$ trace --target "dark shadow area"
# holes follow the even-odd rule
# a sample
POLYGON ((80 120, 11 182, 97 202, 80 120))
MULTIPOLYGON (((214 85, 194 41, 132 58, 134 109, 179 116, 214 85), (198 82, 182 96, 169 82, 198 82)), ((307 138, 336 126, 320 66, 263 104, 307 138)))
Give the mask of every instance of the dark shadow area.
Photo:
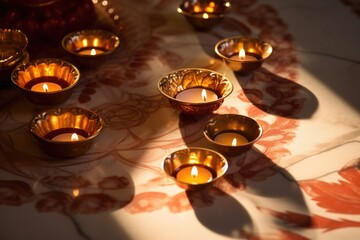
POLYGON ((186 193, 193 208, 196 216, 200 223, 209 229, 219 234, 231 237, 243 237, 249 235, 254 232, 254 225, 250 215, 247 209, 233 197, 216 187, 211 187, 211 188, 198 191, 187 191, 186 193), (215 196, 222 196, 218 198, 215 196))
POLYGON ((187 195, 198 219, 205 227, 215 232, 229 237, 246 238, 257 237, 258 229, 265 227, 254 224, 262 218, 261 222, 268 226, 275 225, 280 229, 285 227, 288 229, 311 228, 313 225, 312 218, 308 209, 301 190, 293 177, 284 169, 273 163, 270 159, 255 148, 248 152, 233 158, 227 158, 230 162, 230 167, 227 174, 221 179, 210 187, 199 191, 188 191, 187 195), (242 204, 242 199, 245 199, 246 206, 242 204), (286 205, 286 212, 281 208, 286 205), (239 196, 237 200, 234 196, 239 196))
POLYGON ((299 84, 289 79, 284 78, 272 73, 265 68, 261 68, 252 74, 254 75, 244 76, 236 73, 236 77, 246 96, 251 103, 263 111, 273 115, 276 115, 289 118, 300 119, 309 119, 316 111, 319 104, 317 98, 311 91, 299 84))

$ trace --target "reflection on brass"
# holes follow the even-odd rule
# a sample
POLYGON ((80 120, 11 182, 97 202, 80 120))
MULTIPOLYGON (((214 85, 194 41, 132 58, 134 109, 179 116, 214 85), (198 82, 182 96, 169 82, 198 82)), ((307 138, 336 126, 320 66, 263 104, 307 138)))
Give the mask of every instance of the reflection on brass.
POLYGON ((215 51, 217 55, 221 57, 232 70, 241 73, 248 74, 256 70, 261 67, 262 63, 271 55, 273 50, 272 46, 268 43, 260 39, 251 37, 232 37, 221 40, 217 43, 215 47, 215 51), (230 57, 232 57, 239 54, 241 48, 248 54, 254 56, 258 59, 254 61, 245 61, 235 60, 230 57))
POLYGON ((228 168, 228 163, 225 157, 218 153, 212 150, 203 148, 197 148, 193 147, 179 150, 174 152, 167 156, 163 163, 163 168, 166 174, 172 178, 176 181, 177 185, 187 190, 196 190, 201 189, 210 185, 223 176, 226 172, 228 168), (214 175, 211 181, 206 183, 198 184, 191 184, 179 181, 176 177, 177 170, 184 166, 191 166, 194 165, 199 165, 211 169, 214 175))
POLYGON ((98 64, 117 49, 119 48, 120 42, 119 38, 114 34, 110 32, 104 30, 96 29, 91 30, 85 30, 73 32, 65 36, 62 41, 62 46, 67 52, 71 54, 75 61, 81 64, 86 65, 91 65, 98 64), (81 54, 81 51, 86 50, 91 50, 93 49, 100 50, 102 53, 94 55, 86 54, 81 54))
POLYGON ((258 122, 251 118, 246 116, 233 114, 224 114, 222 115, 218 115, 210 119, 206 124, 204 128, 204 135, 209 142, 220 152, 226 155, 232 156, 240 154, 245 152, 249 150, 256 141, 259 140, 262 134, 262 127, 258 122), (238 146, 234 146, 221 144, 213 139, 219 134, 225 132, 238 133, 246 138, 248 142, 238 146))
POLYGON ((99 135, 104 125, 102 118, 98 114, 78 107, 72 108, 57 108, 42 112, 36 115, 32 120, 29 127, 31 133, 35 136, 39 143, 41 148, 50 155, 61 157, 74 157, 85 153, 90 147, 95 138, 99 135), (60 130, 58 129, 72 129, 79 130, 75 132, 82 132, 86 133, 86 138, 82 140, 78 141, 63 142, 55 141, 46 137, 52 132, 60 130))
POLYGON ((11 29, 0 29, 0 87, 8 85, 11 83, 11 73, 16 66, 20 64, 24 64, 29 61, 29 54, 26 48, 28 43, 28 40, 25 34, 19 30, 11 29))
POLYGON ((172 72, 161 78, 158 84, 158 88, 161 94, 163 94, 174 108, 186 114, 199 115, 210 113, 214 111, 220 107, 226 97, 229 96, 233 89, 232 83, 226 78, 219 73, 210 70, 198 68, 185 68, 172 72), (201 103, 191 103, 177 100, 176 95, 180 92, 194 87, 199 87, 211 90, 219 97, 217 100, 201 103))
POLYGON ((26 97, 33 103, 43 105, 52 105, 61 103, 65 101, 70 97, 72 92, 72 88, 78 83, 80 76, 80 72, 75 66, 68 62, 58 59, 45 58, 31 61, 24 65, 19 65, 13 72, 11 77, 14 84, 21 89, 26 97), (42 77, 53 77, 56 79, 60 79, 61 82, 65 81, 67 86, 60 90, 55 92, 38 92, 32 91, 25 86, 32 80, 41 78, 42 77))
POLYGON ((177 12, 185 16, 188 21, 196 28, 200 30, 207 30, 213 27, 221 22, 229 11, 231 7, 230 1, 224 0, 184 0, 177 9, 177 12))

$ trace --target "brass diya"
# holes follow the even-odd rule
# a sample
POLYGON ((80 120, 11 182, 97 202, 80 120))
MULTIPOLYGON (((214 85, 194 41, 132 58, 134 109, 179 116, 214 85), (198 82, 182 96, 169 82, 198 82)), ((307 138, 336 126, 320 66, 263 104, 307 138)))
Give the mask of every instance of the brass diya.
POLYGON ((203 148, 197 148, 193 147, 179 150, 174 152, 167 156, 163 163, 163 168, 166 174, 171 177, 175 181, 177 185, 187 190, 196 190, 204 188, 212 184, 217 180, 223 176, 226 172, 228 168, 228 163, 225 157, 218 153, 212 150, 203 148))
POLYGON ((71 96, 72 90, 79 80, 80 76, 80 72, 75 66, 68 62, 58 59, 46 58, 31 61, 26 64, 18 66, 13 72, 11 77, 14 84, 20 88, 29 101, 36 104, 45 105, 52 105, 61 103, 67 100, 71 96))
POLYGON ((222 115, 218 115, 210 119, 206 124, 204 128, 204 135, 209 142, 220 152, 226 155, 232 156, 240 154, 245 152, 249 150, 256 141, 259 140, 262 134, 262 128, 260 124, 255 120, 249 117, 241 115, 231 114, 226 114, 222 115))
POLYGON ((241 73, 248 74, 256 70, 261 67, 262 63, 271 55, 273 50, 272 46, 268 43, 260 39, 252 37, 232 37, 221 40, 217 43, 215 47, 215 51, 217 55, 221 57, 232 70, 241 73))
POLYGON ((73 157, 78 156, 86 152, 90 147, 94 140, 99 134, 104 126, 104 122, 98 114, 78 107, 71 108, 56 108, 39 113, 31 120, 29 128, 31 133, 38 141, 41 148, 48 154, 59 157, 73 157))
POLYGON ((233 87, 232 82, 219 73, 210 70, 198 68, 185 68, 169 73, 162 77, 158 83, 158 88, 161 94, 165 96, 168 99, 171 106, 185 114, 196 115, 201 115, 213 112, 221 106, 225 98, 231 94, 233 87))
POLYGON ((181 3, 177 9, 177 12, 185 16, 188 21, 196 28, 202 30, 206 30, 211 28, 220 23, 224 19, 225 15, 230 11, 231 5, 229 1, 225 0, 186 0, 181 3))
POLYGON ((109 55, 119 48, 120 42, 119 38, 114 34, 105 30, 95 29, 90 30, 86 30, 78 31, 70 33, 63 38, 62 42, 62 46, 64 50, 71 54, 74 59, 82 64, 93 64, 105 59, 109 55), (97 62, 92 62, 95 60, 97 62))
POLYGON ((0 87, 6 86, 11 84, 11 74, 15 67, 20 64, 24 64, 29 61, 29 54, 27 48, 28 40, 26 36, 22 31, 13 29, 0 29, 0 87))

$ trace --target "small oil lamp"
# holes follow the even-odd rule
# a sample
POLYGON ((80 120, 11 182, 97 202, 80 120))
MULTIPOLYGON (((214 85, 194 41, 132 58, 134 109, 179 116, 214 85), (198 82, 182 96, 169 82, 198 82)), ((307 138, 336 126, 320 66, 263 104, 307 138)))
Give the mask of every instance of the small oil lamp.
POLYGON ((70 33, 64 37, 62 41, 62 48, 73 56, 74 60, 84 65, 90 65, 97 64, 104 60, 116 50, 119 48, 120 42, 119 38, 114 34, 105 30, 95 29, 87 30, 78 31, 70 33))
POLYGON ((259 140, 262 134, 262 128, 260 124, 255 120, 249 117, 241 115, 233 114, 222 114, 224 115, 219 115, 212 118, 207 122, 204 128, 204 135, 209 142, 220 152, 226 155, 232 156, 240 154, 245 152, 249 150, 256 141, 259 140))
POLYGON ((226 172, 228 168, 228 163, 225 157, 218 153, 212 150, 203 148, 197 148, 188 148, 179 150, 174 152, 167 156, 163 163, 163 168, 166 174, 176 181, 178 186, 182 187, 186 190, 198 190, 206 187, 212 184, 217 180, 223 176, 226 172))
POLYGON ((216 54, 223 59, 230 68, 234 71, 239 72, 245 74, 249 74, 261 67, 262 63, 271 55, 273 50, 272 46, 268 43, 260 39, 252 37, 232 37, 221 40, 216 44, 215 49, 216 54))
POLYGON ((13 83, 20 88, 29 101, 35 104, 44 105, 53 105, 61 103, 67 100, 71 96, 72 90, 78 82, 80 77, 80 72, 75 66, 68 62, 58 59, 46 58, 31 61, 24 65, 19 65, 12 73, 11 78, 13 83))
POLYGON ((210 70, 198 68, 185 68, 169 73, 161 78, 158 84, 158 88, 161 94, 163 94, 174 108, 186 114, 193 115, 201 115, 213 112, 220 107, 226 97, 229 96, 233 89, 233 85, 229 80, 219 73, 210 70))
POLYGON ((48 154, 59 157, 75 157, 83 154, 89 149, 94 140, 100 133, 103 127, 104 123, 101 117, 97 114, 88 110, 76 107, 71 108, 57 108, 48 110, 37 114, 32 120, 29 127, 31 133, 38 141, 42 149, 48 154))
POLYGON ((181 3, 177 9, 178 13, 182 14, 196 29, 203 30, 207 30, 213 27, 221 22, 229 11, 231 7, 230 2, 225 0, 186 0, 181 3))

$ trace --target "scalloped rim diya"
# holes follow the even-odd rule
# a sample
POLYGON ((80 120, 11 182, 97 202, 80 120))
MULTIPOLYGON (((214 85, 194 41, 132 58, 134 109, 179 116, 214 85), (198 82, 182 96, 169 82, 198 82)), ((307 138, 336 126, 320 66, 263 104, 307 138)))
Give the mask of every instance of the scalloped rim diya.
POLYGON ((233 90, 233 86, 230 80, 219 73, 211 70, 199 68, 184 68, 169 73, 161 78, 158 83, 158 88, 161 94, 167 98, 172 107, 185 114, 194 115, 201 115, 213 112, 221 106, 225 98, 229 96, 233 90), (205 90, 205 96, 200 96, 205 90))
POLYGON ((229 1, 225 0, 185 0, 177 7, 177 12, 183 15, 196 29, 203 30, 207 30, 213 27, 218 24, 223 20, 225 16, 231 9, 231 5, 229 1))
POLYGON ((64 50, 71 54, 74 59, 79 62, 83 64, 92 64, 94 59, 98 63, 103 60, 109 55, 116 51, 120 45, 120 38, 111 32, 99 29, 91 29, 89 30, 84 30, 72 32, 65 36, 62 40, 62 46, 64 50))
POLYGON ((245 36, 236 36, 220 40, 215 46, 215 51, 217 55, 223 59, 230 68, 234 71, 246 74, 249 74, 261 67, 264 61, 272 55, 273 49, 271 45, 263 40, 258 38, 245 36), (241 56, 241 52, 243 52, 243 56, 241 56))
POLYGON ((205 125, 203 133, 207 140, 220 152, 226 155, 231 156, 237 155, 243 153, 247 151, 252 147, 255 142, 259 140, 262 135, 262 127, 257 121, 252 118, 243 115, 231 114, 224 114, 222 115, 218 115, 210 119, 205 125))
POLYGON ((66 101, 72 95, 72 90, 78 82, 80 77, 80 72, 75 66, 68 62, 59 59, 47 58, 30 61, 23 65, 19 65, 12 73, 11 77, 14 84, 21 89, 24 94, 29 101, 35 104, 46 105, 55 105, 66 101))
POLYGON ((79 156, 88 151, 94 140, 100 133, 104 126, 104 122, 101 117, 97 114, 88 110, 76 107, 71 108, 55 108, 38 113, 31 121, 29 125, 29 129, 32 135, 37 139, 41 149, 50 155, 67 158, 79 156))
POLYGON ((187 190, 199 190, 209 186, 224 175, 228 168, 228 163, 225 157, 218 153, 212 150, 204 148, 193 147, 175 151, 167 156, 163 162, 163 168, 166 174, 174 180, 178 186, 187 190))

